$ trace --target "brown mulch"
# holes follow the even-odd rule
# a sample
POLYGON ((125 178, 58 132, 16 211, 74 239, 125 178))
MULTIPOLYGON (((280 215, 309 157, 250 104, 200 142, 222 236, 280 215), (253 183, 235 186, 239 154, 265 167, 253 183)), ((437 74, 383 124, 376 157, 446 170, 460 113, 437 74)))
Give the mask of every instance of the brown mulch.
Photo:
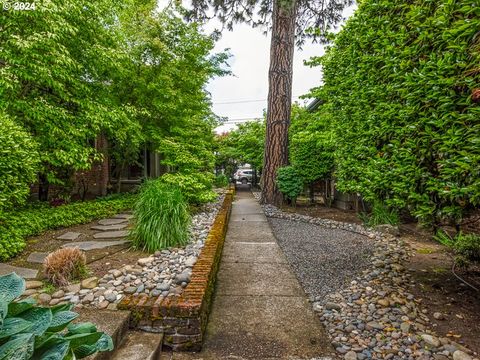
MULTIPOLYGON (((449 249, 434 241, 431 235, 424 232, 404 232, 402 238, 409 244, 414 251, 414 255, 406 265, 413 277, 414 282, 410 290, 415 297, 422 299, 422 307, 427 310, 427 315, 431 320, 433 329, 441 336, 446 337, 466 346, 475 352, 480 353, 480 292, 476 291, 459 280, 452 272, 453 257, 449 249), (437 321, 432 315, 436 312, 444 314, 445 318, 437 321)), ((480 289, 480 266, 471 266, 468 270, 462 269, 455 269, 455 274, 480 289)))

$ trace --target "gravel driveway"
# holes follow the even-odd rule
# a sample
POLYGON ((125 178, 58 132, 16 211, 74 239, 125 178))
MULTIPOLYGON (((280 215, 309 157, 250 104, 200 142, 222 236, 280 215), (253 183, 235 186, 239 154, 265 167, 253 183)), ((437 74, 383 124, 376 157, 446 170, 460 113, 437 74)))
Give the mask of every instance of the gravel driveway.
POLYGON ((374 245, 367 237, 357 234, 338 229, 329 229, 307 223, 275 218, 269 218, 273 232, 300 282, 306 292, 312 300, 321 301, 329 293, 339 290, 346 281, 350 280, 368 266, 370 256, 374 245))

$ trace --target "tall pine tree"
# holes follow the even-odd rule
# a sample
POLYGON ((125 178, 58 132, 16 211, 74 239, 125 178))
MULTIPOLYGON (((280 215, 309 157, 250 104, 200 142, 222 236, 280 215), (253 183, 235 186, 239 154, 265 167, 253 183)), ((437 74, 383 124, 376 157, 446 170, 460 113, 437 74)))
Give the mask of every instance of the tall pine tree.
POLYGON ((302 44, 307 37, 320 37, 333 26, 340 21, 343 9, 352 4, 354 0, 204 0, 192 0, 191 7, 186 13, 190 19, 205 21, 211 17, 215 16, 231 30, 235 23, 245 22, 253 26, 265 26, 271 30, 270 66, 269 71, 269 87, 264 160, 262 202, 277 204, 281 203, 282 197, 275 183, 276 172, 278 168, 288 164, 288 130, 290 122, 292 91, 292 68, 295 44, 302 44))

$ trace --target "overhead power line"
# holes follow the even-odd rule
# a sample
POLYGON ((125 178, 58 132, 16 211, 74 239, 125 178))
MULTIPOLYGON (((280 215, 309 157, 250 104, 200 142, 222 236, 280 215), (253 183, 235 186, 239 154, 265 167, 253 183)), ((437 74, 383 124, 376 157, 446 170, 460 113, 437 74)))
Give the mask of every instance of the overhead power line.
MULTIPOLYGON (((250 100, 229 100, 217 102, 214 102, 213 105, 230 104, 247 103, 260 102, 264 102, 268 100, 269 99, 252 99, 250 100)), ((299 96, 292 96, 293 99, 299 98, 299 96)))

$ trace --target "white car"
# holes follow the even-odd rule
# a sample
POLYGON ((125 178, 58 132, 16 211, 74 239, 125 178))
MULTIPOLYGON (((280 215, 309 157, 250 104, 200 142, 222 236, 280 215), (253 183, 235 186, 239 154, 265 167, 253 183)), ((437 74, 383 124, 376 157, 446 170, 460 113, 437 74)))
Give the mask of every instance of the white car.
POLYGON ((234 175, 234 180, 242 183, 243 184, 251 183, 253 175, 253 171, 250 169, 239 169, 234 175))

